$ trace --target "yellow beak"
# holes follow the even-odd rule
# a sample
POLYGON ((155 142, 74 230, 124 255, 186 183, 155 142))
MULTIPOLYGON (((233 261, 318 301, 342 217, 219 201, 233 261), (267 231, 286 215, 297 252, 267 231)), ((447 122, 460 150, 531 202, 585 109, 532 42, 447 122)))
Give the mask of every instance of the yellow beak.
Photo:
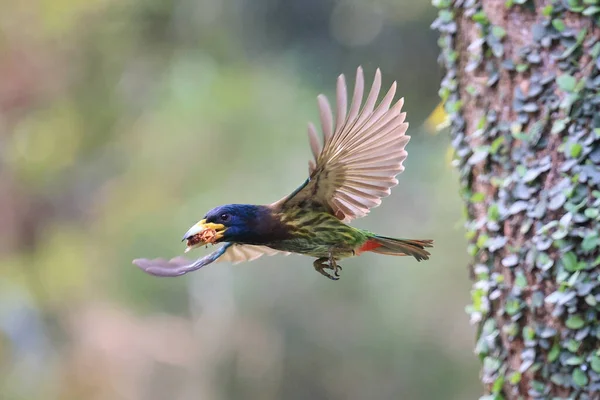
MULTIPOLYGON (((206 222, 206 219, 203 219, 191 227, 184 235, 182 240, 188 240, 194 236, 202 233, 208 230, 214 230, 216 234, 210 243, 214 243, 223 237, 224 233, 227 228, 223 224, 210 223, 206 222)), ((185 251, 186 253, 194 248, 196 248, 209 243, 205 242, 200 241, 200 242, 190 245, 189 243, 185 251)))

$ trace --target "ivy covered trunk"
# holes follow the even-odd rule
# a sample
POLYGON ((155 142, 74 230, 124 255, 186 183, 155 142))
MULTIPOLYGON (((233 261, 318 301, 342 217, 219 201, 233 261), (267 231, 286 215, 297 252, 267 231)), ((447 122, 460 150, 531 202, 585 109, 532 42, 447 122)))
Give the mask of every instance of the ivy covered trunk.
POLYGON ((472 321, 479 325, 475 350, 482 360, 482 380, 486 399, 600 399, 600 56, 600 0, 434 0, 440 15, 433 25, 440 33, 441 58, 446 70, 440 93, 451 120, 452 143, 466 207, 468 251, 472 257, 472 303, 468 308, 472 321))

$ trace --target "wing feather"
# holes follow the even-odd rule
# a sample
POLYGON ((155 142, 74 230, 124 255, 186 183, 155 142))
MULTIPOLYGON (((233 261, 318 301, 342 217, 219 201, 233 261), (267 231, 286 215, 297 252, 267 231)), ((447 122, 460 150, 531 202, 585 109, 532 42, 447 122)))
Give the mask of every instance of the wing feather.
POLYGON ((134 264, 149 274, 162 277, 171 277, 180 276, 199 269, 209 264, 217 262, 229 261, 235 264, 246 261, 252 261, 264 255, 271 256, 277 254, 288 255, 291 253, 282 252, 263 246, 233 244, 226 242, 223 246, 205 256, 194 261, 188 259, 180 256, 167 260, 163 258, 151 259, 138 259, 132 260, 134 264))
POLYGON ((242 262, 253 261, 264 255, 272 256, 277 254, 288 255, 291 253, 278 251, 265 246, 232 244, 225 252, 222 256, 217 259, 217 262, 228 261, 237 264, 242 262))
POLYGON ((315 126, 311 123, 309 123, 308 128, 308 132, 310 145, 312 153, 315 159, 316 159, 321 151, 321 147, 319 141, 315 126))
MULTIPOLYGON (((357 70, 355 86, 351 106, 350 113, 346 122, 344 128, 341 129, 341 132, 348 134, 359 116, 360 108, 364 94, 364 75, 362 69, 360 66, 357 70)), ((340 135, 340 139, 344 139, 345 135, 340 135)), ((343 83, 345 84, 345 80, 343 83)))
POLYGON ((325 141, 330 140, 333 135, 333 118, 331 108, 327 99, 324 95, 319 95, 318 99, 322 129, 325 141))
POLYGON ((336 95, 337 104, 336 127, 336 131, 343 129, 346 118, 347 108, 347 91, 344 74, 343 74, 338 77, 336 95))
POLYGON ((374 82, 372 86, 366 102, 358 120, 355 124, 361 128, 362 128, 362 124, 371 116, 381 88, 381 74, 379 69, 377 69, 375 76, 374 82))
POLYGON ((408 127, 405 112, 401 112, 404 102, 403 97, 394 103, 397 87, 396 81, 391 86, 381 101, 377 104, 382 84, 381 71, 377 69, 372 86, 361 109, 365 89, 363 69, 359 67, 356 74, 356 81, 349 110, 347 103, 347 89, 344 75, 338 76, 336 90, 336 111, 335 126, 331 107, 325 95, 318 95, 319 116, 321 121, 322 145, 319 140, 315 126, 309 123, 308 131, 310 146, 314 159, 309 162, 310 178, 291 195, 273 204, 277 207, 292 207, 302 202, 309 201, 323 205, 333 214, 345 222, 366 215, 370 209, 379 206, 383 198, 389 196, 391 188, 399 184, 395 176, 404 170, 403 163, 407 156, 405 147, 411 137, 406 134, 408 127))

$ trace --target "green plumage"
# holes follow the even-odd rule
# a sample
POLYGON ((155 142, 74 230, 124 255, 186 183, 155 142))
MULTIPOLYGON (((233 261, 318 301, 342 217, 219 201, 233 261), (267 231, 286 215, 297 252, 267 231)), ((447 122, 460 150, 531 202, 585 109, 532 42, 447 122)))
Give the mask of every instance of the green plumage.
POLYGON ((325 212, 308 208, 296 207, 275 216, 286 226, 290 233, 290 237, 273 243, 269 243, 268 246, 278 250, 303 254, 318 258, 329 256, 330 252, 338 259, 352 256, 356 250, 374 235, 366 231, 354 228, 342 222, 334 216, 325 212))
POLYGON ((331 214, 324 211, 319 207, 314 205, 309 205, 304 207, 300 206, 288 209, 283 212, 273 214, 274 219, 279 220, 288 234, 275 241, 265 244, 271 248, 282 251, 297 253, 319 258, 332 257, 337 260, 356 255, 363 251, 373 251, 381 254, 396 255, 412 255, 418 260, 428 259, 429 253, 423 249, 432 245, 430 240, 414 240, 398 239, 381 236, 374 233, 347 225, 331 214), (371 246, 363 248, 370 240, 371 246))

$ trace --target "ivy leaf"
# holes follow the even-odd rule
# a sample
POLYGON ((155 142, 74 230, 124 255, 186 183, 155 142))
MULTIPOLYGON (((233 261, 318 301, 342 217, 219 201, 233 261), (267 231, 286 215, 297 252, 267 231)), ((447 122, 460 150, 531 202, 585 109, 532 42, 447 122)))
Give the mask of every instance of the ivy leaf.
POLYGON ((587 218, 594 219, 600 214, 600 212, 598 209, 592 208, 587 208, 584 212, 584 214, 587 218))
POLYGON ((555 373, 551 375, 550 379, 555 385, 562 386, 568 386, 568 375, 559 373, 555 373))
POLYGON ((501 27, 496 25, 492 27, 492 35, 495 37, 499 39, 501 39, 506 36, 506 31, 501 27))
POLYGON ((515 385, 519 383, 522 377, 522 375, 520 372, 516 371, 515 371, 510 375, 509 380, 510 384, 515 385))
POLYGON ((575 353, 578 351, 581 343, 580 341, 577 341, 573 339, 571 339, 567 342, 566 347, 570 352, 575 353))
POLYGON ((551 129, 551 134, 557 134, 563 131, 566 127, 568 120, 566 119, 561 119, 554 121, 553 125, 551 129))
POLYGON ((595 354, 591 357, 590 363, 591 369, 598 373, 600 373, 600 356, 599 356, 595 354))
POLYGON ((585 321, 578 315, 574 315, 570 317, 565 321, 565 325, 570 329, 578 329, 582 328, 585 324, 585 321))
POLYGON ((516 276, 515 281, 515 285, 520 288, 522 289, 526 287, 527 287, 527 280, 523 273, 517 273, 516 276))
POLYGON ((578 365, 582 364, 583 360, 581 357, 575 356, 573 356, 569 358, 565 361, 566 366, 567 365, 578 365))
POLYGON ((505 380, 503 375, 500 375, 495 381, 492 388, 492 393, 497 394, 499 394, 500 393, 502 389, 504 384, 504 380, 505 380))
POLYGON ((600 7, 598 6, 592 6, 588 7, 581 13, 586 16, 590 16, 600 12, 600 7))
POLYGON ((554 343, 554 344, 549 353, 548 354, 548 361, 550 362, 554 362, 558 357, 560 353, 560 347, 558 343, 554 343))
POLYGON ((570 11, 575 12, 579 12, 583 11, 584 7, 580 4, 580 0, 567 0, 567 6, 570 11))
POLYGON ((570 154, 572 158, 578 158, 582 151, 583 147, 580 143, 575 143, 571 145, 570 150, 570 154))
POLYGON ((587 385, 589 381, 589 379, 584 371, 580 368, 576 368, 573 372, 572 377, 575 384, 580 387, 583 387, 587 385))
POLYGON ((599 246, 600 246, 600 238, 597 232, 592 232, 587 235, 584 238, 581 244, 581 246, 582 250, 586 251, 590 251, 594 249, 599 246))
POLYGON ((518 300, 512 299, 511 299, 506 302, 505 309, 508 315, 514 315, 518 312, 520 308, 520 304, 518 300))
POLYGON ((529 65, 524 63, 519 63, 518 65, 517 63, 516 70, 519 72, 525 72, 529 67, 529 65))
POLYGON ((503 144, 505 139, 504 136, 500 136, 493 141, 490 147, 490 153, 492 154, 496 154, 501 145, 503 144))
POLYGON ((577 258, 574 252, 568 252, 563 256, 563 260, 562 260, 566 270, 569 271, 575 271, 577 267, 577 258))
POLYGON ((557 31, 562 32, 566 29, 564 22, 560 19, 553 19, 552 21, 552 25, 557 31))
POLYGON ((559 76, 558 76, 556 80, 558 87, 567 92, 571 92, 575 89, 576 83, 576 79, 572 76, 568 74, 563 74, 559 76))
POLYGON ((480 11, 476 13, 471 17, 473 21, 480 23, 485 25, 489 23, 489 20, 487 16, 484 11, 480 11))
POLYGON ((441 21, 446 22, 446 23, 452 21, 454 16, 454 15, 451 11, 443 9, 439 11, 438 15, 441 21))
POLYGON ((480 203, 484 201, 485 199, 485 194, 481 192, 475 192, 477 193, 473 193, 470 199, 472 203, 480 203))

